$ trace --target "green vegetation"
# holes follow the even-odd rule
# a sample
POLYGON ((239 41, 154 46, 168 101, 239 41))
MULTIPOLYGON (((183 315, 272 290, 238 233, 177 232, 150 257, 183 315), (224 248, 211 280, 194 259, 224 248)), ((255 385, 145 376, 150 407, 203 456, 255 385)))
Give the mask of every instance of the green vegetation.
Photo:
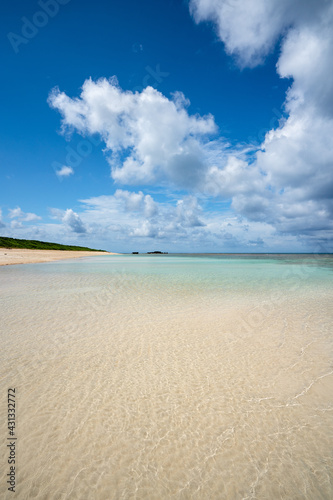
POLYGON ((69 245, 64 245, 55 243, 47 242, 43 242, 36 240, 14 239, 15 238, 1 237, 0 235, 0 247, 11 248, 33 249, 46 250, 58 250, 81 251, 106 251, 104 250, 98 250, 85 247, 69 245))

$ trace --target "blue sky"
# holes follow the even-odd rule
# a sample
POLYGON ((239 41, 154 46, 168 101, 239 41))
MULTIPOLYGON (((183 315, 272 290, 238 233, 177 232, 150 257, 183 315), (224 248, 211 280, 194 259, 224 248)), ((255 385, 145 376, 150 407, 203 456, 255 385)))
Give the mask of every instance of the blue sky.
POLYGON ((333 5, 331 0, 296 0, 292 5, 286 0, 135 0, 83 2, 78 0, 4 1, 1 15, 2 97, 0 164, 1 169, 0 228, 2 235, 85 245, 121 252, 160 250, 172 252, 301 252, 332 251, 333 81, 331 70, 333 5))

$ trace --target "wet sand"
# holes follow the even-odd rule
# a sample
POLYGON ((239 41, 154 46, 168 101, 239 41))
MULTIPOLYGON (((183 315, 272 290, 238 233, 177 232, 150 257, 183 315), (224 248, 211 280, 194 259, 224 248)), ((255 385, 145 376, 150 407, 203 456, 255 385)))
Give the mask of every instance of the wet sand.
POLYGON ((0 265, 24 264, 49 262, 67 259, 73 259, 92 256, 104 255, 117 255, 111 252, 83 251, 52 250, 19 249, 13 248, 0 248, 0 265))

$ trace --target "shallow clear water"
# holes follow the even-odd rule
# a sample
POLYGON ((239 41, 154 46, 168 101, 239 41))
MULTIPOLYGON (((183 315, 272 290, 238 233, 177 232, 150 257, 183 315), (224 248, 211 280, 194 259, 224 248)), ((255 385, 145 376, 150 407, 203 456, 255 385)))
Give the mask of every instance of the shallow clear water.
MULTIPOLYGON (((175 255, 100 256, 87 259, 0 268, 1 340, 0 364, 2 404, 1 435, 7 438, 6 397, 8 387, 15 387, 17 396, 17 484, 15 498, 68 499, 328 499, 333 497, 332 415, 333 407, 333 337, 332 333, 333 261, 332 256, 285 255, 267 256, 175 255)), ((4 446, 1 453, 6 467, 1 469, 1 498, 13 498, 6 485, 8 451, 4 446)))

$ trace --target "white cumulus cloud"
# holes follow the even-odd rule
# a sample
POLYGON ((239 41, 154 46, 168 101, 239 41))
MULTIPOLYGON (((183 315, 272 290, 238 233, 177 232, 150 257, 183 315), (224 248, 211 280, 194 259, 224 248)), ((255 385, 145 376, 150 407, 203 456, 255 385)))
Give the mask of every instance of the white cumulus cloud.
POLYGON ((127 211, 140 211, 144 213, 146 217, 151 217, 158 214, 158 206, 150 195, 144 195, 141 191, 137 193, 125 190, 117 189, 114 196, 118 200, 123 200, 127 211))
POLYGON ((141 92, 124 91, 119 86, 115 78, 108 80, 103 78, 95 82, 90 79, 84 82, 80 97, 72 99, 58 89, 54 89, 49 97, 49 104, 63 115, 63 129, 73 129, 83 134, 100 134, 105 142, 107 150, 110 154, 111 174, 115 181, 128 184, 151 183, 165 180, 186 181, 192 176, 197 177, 202 166, 202 140, 210 134, 215 133, 217 129, 212 116, 190 115, 186 108, 190 104, 181 92, 174 93, 173 98, 169 99, 152 87, 147 87, 141 92))
POLYGON ((24 213, 19 206, 14 209, 9 209, 8 214, 9 218, 12 219, 16 219, 21 222, 30 222, 35 220, 39 220, 42 218, 41 217, 33 213, 24 213))
POLYGON ((71 209, 62 210, 54 208, 50 209, 53 218, 60 220, 70 231, 78 234, 82 234, 87 232, 87 228, 78 214, 71 209))
POLYGON ((61 169, 56 170, 56 175, 60 178, 67 177, 73 174, 74 174, 74 172, 73 168, 65 165, 60 168, 61 169))
POLYGON ((270 0, 190 0, 190 10, 196 22, 207 21, 213 22, 216 27, 219 38, 224 42, 227 53, 236 57, 240 65, 251 67, 264 62, 265 57, 271 51, 279 37, 291 26, 302 23, 316 22, 325 10, 328 4, 327 0, 270 0))
POLYGON ((76 233, 85 233, 87 230, 78 214, 76 213, 71 209, 67 209, 62 219, 62 221, 66 224, 76 233))

